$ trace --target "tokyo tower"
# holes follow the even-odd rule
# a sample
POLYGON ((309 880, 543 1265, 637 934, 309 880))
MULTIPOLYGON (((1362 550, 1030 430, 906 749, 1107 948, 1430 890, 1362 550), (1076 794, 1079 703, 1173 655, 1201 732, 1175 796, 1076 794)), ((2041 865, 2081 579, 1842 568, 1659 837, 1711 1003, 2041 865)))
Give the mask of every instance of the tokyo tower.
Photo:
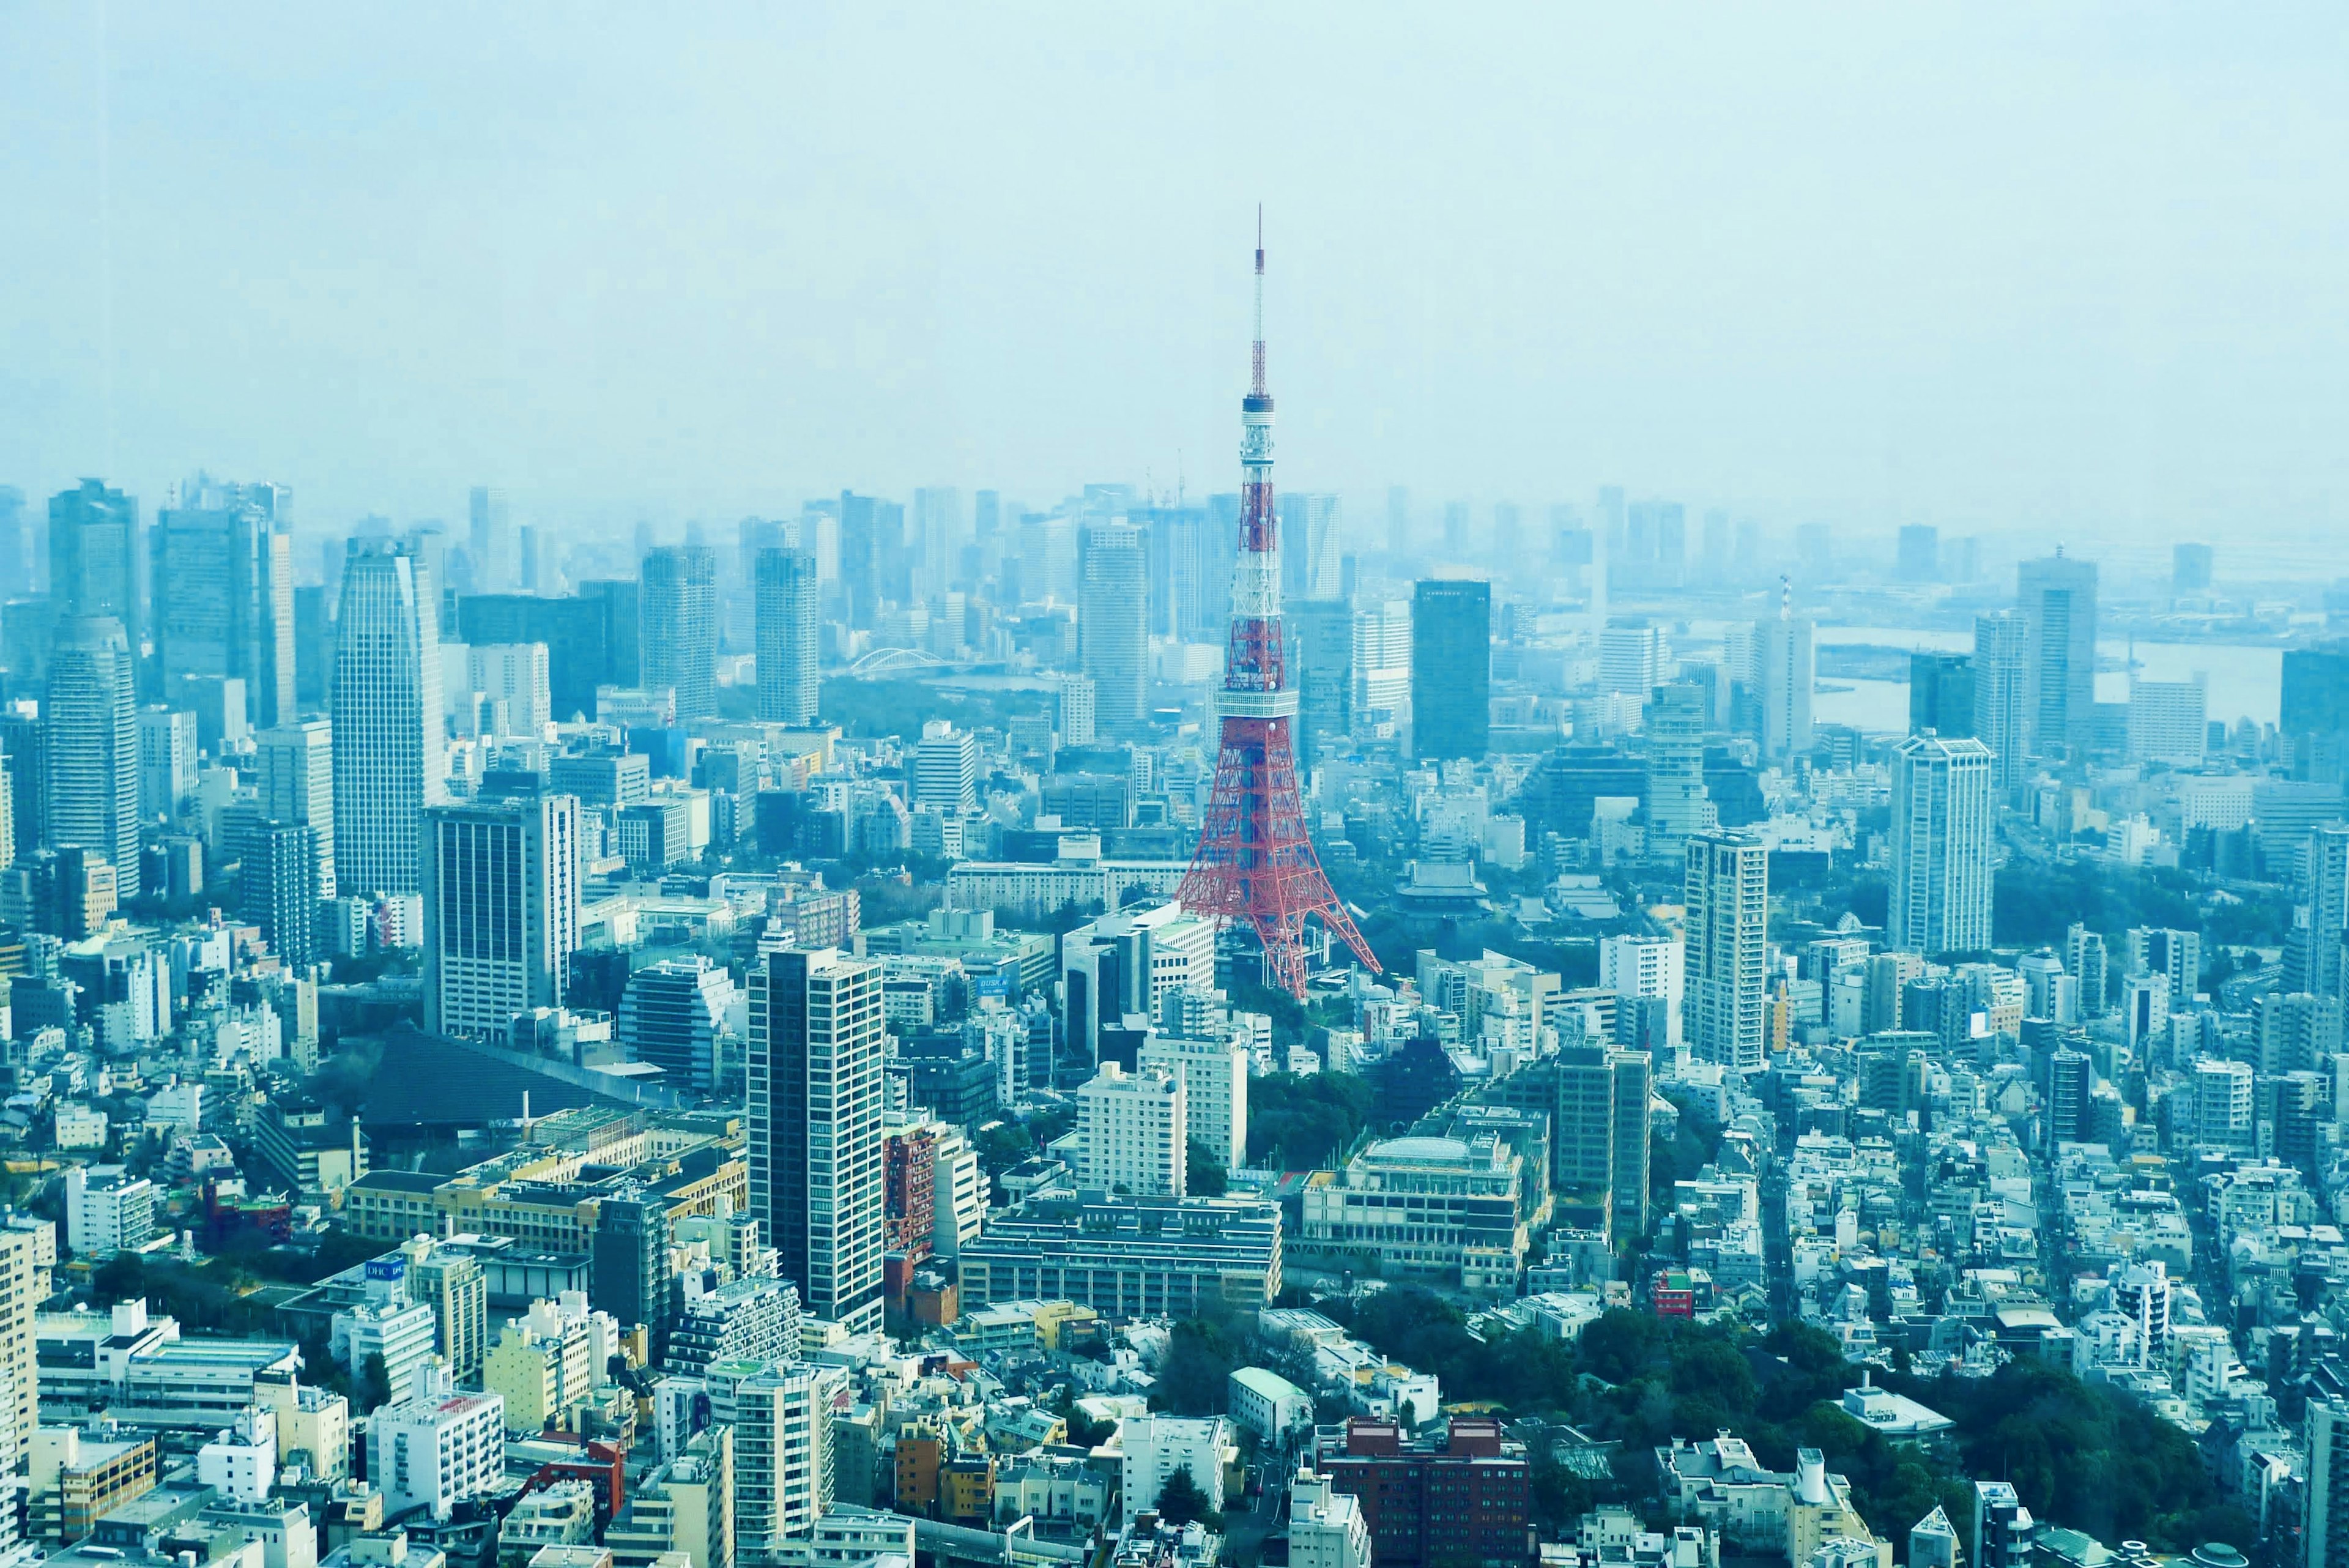
POLYGON ((1292 727, 1299 704, 1285 671, 1278 534, 1271 482, 1273 401, 1267 389, 1263 314, 1264 254, 1260 213, 1255 263, 1255 325, 1250 389, 1243 400, 1243 493, 1225 673, 1219 698, 1220 753, 1195 857, 1177 891, 1177 901, 1190 912, 1223 922, 1246 921, 1257 935, 1268 971, 1278 984, 1301 999, 1306 986, 1305 929, 1308 918, 1319 918, 1373 972, 1381 968, 1328 881, 1306 830, 1297 780, 1292 727))

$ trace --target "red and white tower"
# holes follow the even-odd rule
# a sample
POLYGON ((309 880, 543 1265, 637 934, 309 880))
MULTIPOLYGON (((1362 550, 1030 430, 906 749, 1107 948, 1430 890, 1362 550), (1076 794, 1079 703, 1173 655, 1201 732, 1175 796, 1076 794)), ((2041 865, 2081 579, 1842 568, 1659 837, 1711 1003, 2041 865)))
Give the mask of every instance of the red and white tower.
POLYGON ((1373 971, 1381 968, 1326 878, 1306 830, 1297 779, 1292 729, 1299 702, 1286 676, 1280 604, 1278 540, 1271 488, 1273 401, 1267 389, 1263 316, 1264 256, 1260 216, 1255 255, 1255 329, 1250 390, 1243 400, 1243 493, 1225 673, 1219 699, 1220 753, 1195 857, 1176 896, 1189 911, 1224 922, 1246 920, 1256 931, 1271 978, 1301 998, 1307 982, 1303 936, 1309 918, 1318 918, 1373 971))

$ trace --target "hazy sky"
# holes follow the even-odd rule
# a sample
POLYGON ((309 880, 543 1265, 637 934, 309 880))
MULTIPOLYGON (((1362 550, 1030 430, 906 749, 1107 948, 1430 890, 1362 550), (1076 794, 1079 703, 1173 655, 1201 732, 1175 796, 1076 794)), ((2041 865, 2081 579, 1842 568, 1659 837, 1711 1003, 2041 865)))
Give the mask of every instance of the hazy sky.
POLYGON ((2349 521, 2349 13, 2338 5, 1433 6, 1017 5, 56 5, 0 2, 0 479, 37 495, 102 471, 150 498, 192 468, 292 483, 305 524, 338 525, 366 510, 460 518, 467 483, 503 483, 524 518, 730 522, 825 490, 995 485, 1034 504, 1101 478, 1233 487, 1255 203, 1267 204, 1281 483, 1371 498, 1386 485, 1539 504, 1613 482, 1772 521, 2296 536, 2349 521))

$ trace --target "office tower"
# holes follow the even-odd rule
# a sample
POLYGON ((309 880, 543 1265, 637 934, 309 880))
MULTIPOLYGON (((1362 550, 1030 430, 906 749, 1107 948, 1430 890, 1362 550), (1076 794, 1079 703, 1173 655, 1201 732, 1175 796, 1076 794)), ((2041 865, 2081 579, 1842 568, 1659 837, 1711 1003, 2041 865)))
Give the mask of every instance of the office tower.
POLYGON ((882 591, 882 572, 879 509, 882 504, 874 498, 843 491, 838 500, 837 528, 839 559, 838 573, 850 626, 868 629, 876 623, 882 591))
POLYGON ((972 732, 957 729, 948 720, 926 721, 914 759, 913 805, 949 815, 958 815, 976 808, 979 760, 978 737, 972 732))
POLYGON ((1677 682, 1654 688, 1647 702, 1647 844, 1651 853, 1678 855, 1686 838, 1713 826, 1716 817, 1703 774, 1704 692, 1692 683, 1677 682))
POLYGON ((924 598, 947 592, 953 581, 957 559, 965 536, 960 490, 953 487, 921 487, 914 491, 912 510, 913 548, 918 565, 914 596, 924 598))
POLYGON ((1347 738, 1354 730, 1350 704, 1354 687, 1355 608, 1350 599, 1341 598, 1309 599, 1290 606, 1288 612, 1288 651, 1299 702, 1296 738, 1299 763, 1309 768, 1314 766, 1331 740, 1347 738))
POLYGON ((279 485, 224 483, 200 473, 181 489, 176 504, 160 510, 150 540, 153 638, 161 693, 175 702, 188 680, 228 676, 243 681, 253 720, 264 728, 294 718, 297 700, 290 493, 279 485))
POLYGON ((1778 618, 1758 622, 1754 628, 1758 686, 1761 703, 1761 751, 1765 760, 1784 761, 1810 749, 1813 738, 1812 704, 1816 679, 1812 624, 1807 618, 1795 618, 1783 598, 1778 618))
POLYGON ((2335 821, 2313 830, 2302 853, 2299 884, 2299 912, 2284 948, 2282 988, 2286 992, 2304 992, 2322 997, 2349 997, 2349 986, 2344 986, 2344 933, 2349 927, 2349 828, 2335 821))
POLYGON ((294 627, 296 709, 316 711, 326 702, 335 633, 329 613, 331 590, 322 586, 296 586, 294 590, 294 627))
POLYGON ((1890 887, 1886 940, 1893 948, 1932 955, 1985 951, 1992 946, 1992 851, 1995 805, 1991 753, 1980 740, 1920 734, 1909 736, 1896 746, 1891 756, 1890 887))
POLYGON ((542 742, 553 719, 551 655, 544 642, 532 642, 468 646, 462 690, 480 695, 497 704, 504 714, 504 728, 496 732, 502 737, 521 737, 542 742))
POLYGON ((36 567, 36 551, 25 514, 23 492, 13 486, 0 485, 0 600, 29 597, 39 591, 40 575, 36 567))
POLYGON ((760 718, 767 722, 798 725, 812 724, 817 715, 819 686, 819 593, 815 556, 806 550, 770 547, 758 552, 755 566, 754 626, 760 718))
POLYGON ((74 616, 59 621, 42 710, 42 748, 46 770, 46 845, 54 849, 82 848, 103 857, 114 868, 118 898, 127 902, 140 894, 140 756, 134 658, 121 623, 110 617, 74 616))
POLYGON ((2207 594, 2212 587, 2213 551, 2209 544, 2178 543, 2173 545, 2172 597, 2207 594))
POLYGON ((245 840, 238 883, 242 915, 259 923, 263 939, 288 969, 299 972, 319 958, 319 830, 307 825, 265 821, 251 829, 245 840))
POLYGON ((1458 561, 1466 559, 1470 552, 1471 509, 1468 502, 1456 500, 1445 503, 1443 517, 1443 545, 1445 556, 1448 560, 1458 561))
POLYGON ((1415 760, 1484 759, 1489 746, 1491 587, 1485 581, 1445 580, 1415 583, 1412 610, 1413 754, 1415 760))
POLYGON ((667 1201, 658 1194, 641 1188, 630 1188, 601 1199, 590 1256, 590 1297, 598 1310, 608 1312, 622 1325, 642 1324, 647 1328, 651 1365, 657 1366, 665 1359, 670 1314, 668 1251, 671 1237, 667 1201))
POLYGON ((2097 574, 2094 564, 2061 555, 2056 556, 2022 563, 2018 568, 2017 608, 2025 622, 2028 639, 2023 666, 2026 748, 2033 755, 2083 757, 2094 741, 2097 574))
POLYGON ((1143 1072, 1164 1068, 1182 1085, 1185 1141, 1203 1145, 1226 1171, 1239 1170, 1246 1164, 1249 1056, 1247 1045, 1236 1038, 1197 1039, 1153 1035, 1139 1048, 1138 1065, 1143 1072))
POLYGON ((145 627, 139 591, 140 523, 137 500, 94 479, 87 480, 50 499, 48 540, 49 593, 57 618, 114 618, 122 628, 125 642, 135 659, 140 655, 145 627))
POLYGON ((1394 485, 1388 488, 1386 499, 1387 550, 1391 556, 1401 557, 1412 553, 1412 512, 1410 493, 1407 486, 1394 485))
POLYGON ((519 1011, 563 1005, 573 954, 579 947, 580 804, 569 794, 539 794, 435 807, 425 814, 426 851, 423 863, 425 1028, 434 1033, 503 1038, 519 1011))
POLYGON ((1352 620, 1351 682, 1349 709, 1356 738, 1368 741, 1392 741, 1407 727, 1411 717, 1412 644, 1411 602, 1403 598, 1360 604, 1352 620))
POLYGON ((429 569, 408 549, 387 541, 352 540, 346 556, 330 700, 334 854, 339 894, 357 897, 418 892, 420 885, 422 814, 447 798, 438 603, 429 569))
POLYGON ((1102 1062, 1094 1077, 1077 1091, 1080 1163, 1075 1176, 1081 1189, 1178 1198, 1186 1194, 1187 1101, 1182 1076, 1164 1067, 1152 1067, 1129 1075, 1116 1062, 1102 1062))
POLYGON ((1264 254, 1260 243, 1256 252, 1255 327, 1250 388, 1243 400, 1243 486, 1226 660, 1217 702, 1219 743, 1214 778, 1193 859, 1176 892, 1180 904, 1211 921, 1247 920, 1257 939, 1268 979, 1301 999, 1306 982, 1305 924, 1318 917, 1326 932, 1344 940, 1364 966, 1377 971, 1377 961, 1330 887, 1307 831, 1296 774, 1293 727, 1299 702, 1286 670, 1280 614, 1279 548, 1272 487, 1274 402, 1268 389, 1262 323, 1264 254))
POLYGON ((676 714, 681 725, 715 714, 715 678, 719 622, 715 553, 706 545, 657 547, 643 559, 640 606, 642 684, 648 689, 672 689, 676 695, 676 714))
POLYGON ((263 820, 310 827, 316 831, 317 897, 327 899, 337 896, 335 852, 334 769, 333 729, 329 721, 311 718, 263 732, 256 738, 254 779, 263 820))
POLYGON ((1645 699, 1657 682, 1666 653, 1662 631, 1644 619, 1621 621, 1606 626, 1600 633, 1598 675, 1599 691, 1603 694, 1628 694, 1645 699))
POLYGON ((1918 734, 1930 732, 1951 738, 1973 734, 1976 719, 1976 690, 1973 659, 1967 654, 1920 651, 1910 655, 1909 709, 1909 733, 1918 734))
POLYGON ((1938 531, 1933 525, 1907 524, 1898 530, 1896 574, 1901 580, 1913 583, 1924 583, 1938 580, 1940 574, 1940 558, 1938 531))
POLYGON ((1686 849, 1683 992, 1688 1011, 1688 1038, 1696 1058, 1738 1072, 1758 1071, 1764 1064, 1764 1011, 1767 911, 1767 849, 1757 834, 1717 829, 1689 840, 1686 849))
POLYGON ((1342 522, 1339 496, 1324 493, 1290 493, 1279 496, 1277 505, 1281 538, 1281 561, 1284 596, 1303 599, 1336 598, 1342 593, 1341 557, 1344 552, 1342 522))
POLYGON ((770 953, 750 976, 748 1058, 750 1209, 780 1254, 782 1277, 800 1282, 808 1311, 855 1331, 879 1326, 882 1315, 883 1199, 881 1128, 884 1033, 880 964, 852 960, 831 949, 793 949, 770 953))
POLYGON ((1061 744, 1073 748, 1093 745, 1097 733, 1095 708, 1096 691, 1093 682, 1086 676, 1063 674, 1054 681, 1054 711, 1055 730, 1061 744))
POLYGON ((1648 1109, 1652 1090, 1653 1059, 1650 1051, 1616 1049, 1607 1052, 1612 1115, 1609 1191, 1613 1233, 1619 1237, 1645 1237, 1650 1211, 1650 1147, 1648 1109))
POLYGON ((727 1032, 727 1014, 737 994, 727 969, 697 953, 687 959, 663 960, 631 973, 617 1013, 616 1036, 631 1060, 657 1067, 668 1081, 706 1096, 714 1093, 721 1075, 720 1041, 727 1032))
POLYGON ((2067 928, 2064 957, 2064 968, 2077 984, 2080 1003, 2085 1017, 2102 1016, 2106 1010, 2109 996, 2107 950, 2102 935, 2077 922, 2067 928))
POLYGON ((148 821, 174 819, 193 796, 196 785, 198 748, 195 714, 158 705, 142 709, 138 715, 140 816, 148 821))
POLYGON ((2020 613, 2008 611, 1977 616, 1975 622, 1975 649, 1972 662, 1975 704, 1971 733, 1984 742, 1992 755, 1994 785, 2002 794, 2026 778, 2025 762, 2030 747, 2030 711, 2027 700, 2026 665, 2029 652, 2030 625, 2020 613))
POLYGON ((512 581, 510 513, 507 496, 502 489, 475 485, 469 493, 469 552, 471 559, 478 592, 502 592, 512 581))
POLYGON ((1121 522, 1085 524, 1081 533, 1081 572, 1078 627, 1081 670, 1094 686, 1098 730, 1109 736, 1130 737, 1143 730, 1148 711, 1147 576, 1144 540, 1139 530, 1121 522))
POLYGON ((2282 656, 2279 730, 2292 747, 2293 776, 2303 779, 2324 776, 2339 772, 2344 734, 2349 734, 2349 640, 2337 640, 2315 648, 2287 649, 2282 656), (2329 771, 2322 775, 2311 769, 2313 753, 2320 748, 2331 753, 2329 771))
POLYGON ((2206 678, 2199 673, 2191 681, 2147 681, 2131 676, 2127 711, 2128 754, 2132 762, 2162 763, 2179 768, 2199 768, 2206 759, 2208 738, 2206 678))
POLYGON ((542 562, 543 541, 540 530, 533 525, 523 525, 516 531, 517 551, 516 583, 521 593, 535 595, 547 590, 554 575, 550 563, 542 562))

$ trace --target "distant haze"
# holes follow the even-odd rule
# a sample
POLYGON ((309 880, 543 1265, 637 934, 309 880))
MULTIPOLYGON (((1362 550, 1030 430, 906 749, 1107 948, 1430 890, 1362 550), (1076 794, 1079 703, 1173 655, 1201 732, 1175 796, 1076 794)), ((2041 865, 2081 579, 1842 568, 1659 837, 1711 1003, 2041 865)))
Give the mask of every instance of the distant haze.
POLYGON ((366 511, 461 521, 468 483, 502 484, 522 519, 597 527, 782 511, 808 493, 950 483, 1048 503, 1092 479, 1233 488, 1255 203, 1267 205, 1281 483, 1344 491, 1367 513, 1385 485, 1539 505, 1610 483, 1769 522, 2284 540, 2349 525, 2349 30, 2337 5, 1307 6, 66 5, 31 2, 1 10, 0 478, 36 496, 100 472, 154 502, 190 470, 291 483, 305 525, 339 526, 366 511))

